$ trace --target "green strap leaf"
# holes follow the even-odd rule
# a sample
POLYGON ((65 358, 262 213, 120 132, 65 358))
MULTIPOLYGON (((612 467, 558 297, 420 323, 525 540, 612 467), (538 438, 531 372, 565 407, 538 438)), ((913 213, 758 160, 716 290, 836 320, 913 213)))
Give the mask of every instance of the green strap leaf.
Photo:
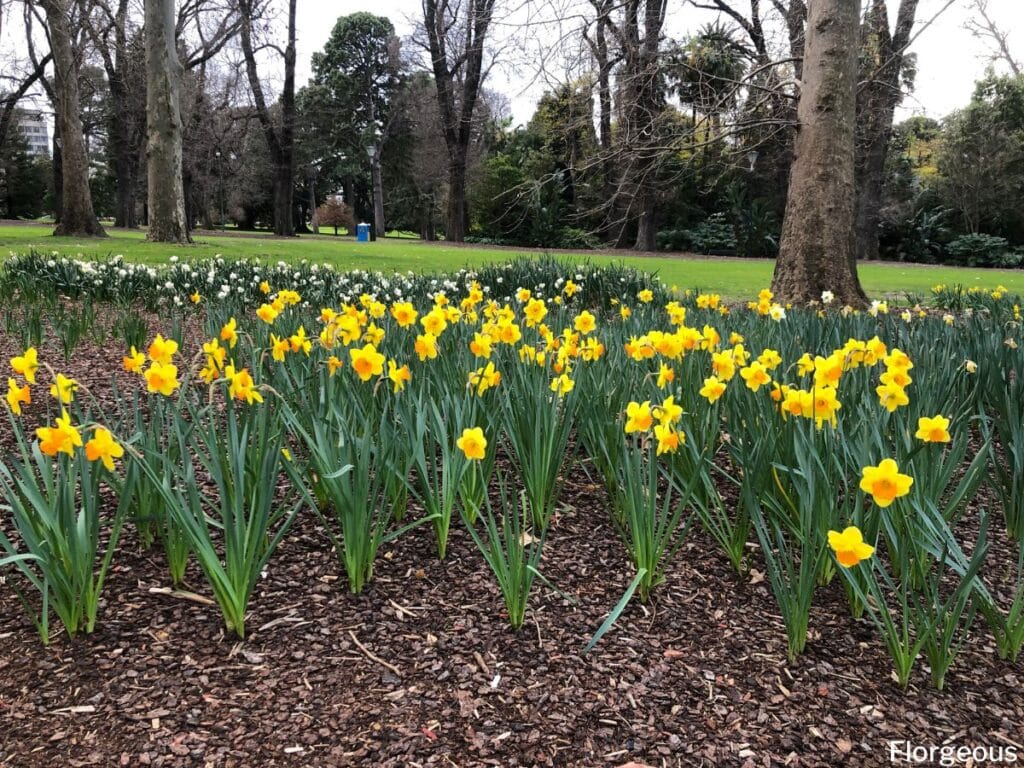
POLYGON ((633 580, 624 593, 622 597, 596 632, 585 647, 583 651, 584 654, 589 653, 597 643, 607 632, 614 624, 626 607, 647 572, 647 568, 641 568, 636 575, 633 580))

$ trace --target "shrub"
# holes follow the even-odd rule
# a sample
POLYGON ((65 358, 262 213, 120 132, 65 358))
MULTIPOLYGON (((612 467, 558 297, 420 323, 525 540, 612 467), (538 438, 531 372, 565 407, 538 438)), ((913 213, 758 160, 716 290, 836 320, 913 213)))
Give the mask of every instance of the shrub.
POLYGON ((667 251, 688 251, 692 249, 692 242, 689 230, 673 229, 675 230, 664 230, 657 233, 656 240, 656 246, 658 250, 667 251))
POLYGON ((879 226, 879 255, 881 259, 886 260, 922 263, 933 263, 940 259, 944 245, 951 238, 947 223, 950 213, 949 209, 940 207, 920 210, 910 217, 884 214, 879 226))
POLYGON ((980 233, 963 235, 952 240, 945 248, 948 263, 964 266, 979 267, 993 267, 1002 265, 1002 260, 1009 250, 1007 239, 1000 237, 980 233))
POLYGON ((703 254, 722 253, 735 253, 737 249, 737 243, 734 227, 727 219, 726 214, 720 212, 713 214, 687 233, 691 241, 694 250, 703 254))

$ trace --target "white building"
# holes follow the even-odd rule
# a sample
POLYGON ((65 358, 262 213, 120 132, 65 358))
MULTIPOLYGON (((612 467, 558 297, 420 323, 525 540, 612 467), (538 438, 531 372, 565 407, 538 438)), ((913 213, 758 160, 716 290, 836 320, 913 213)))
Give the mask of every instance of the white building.
POLYGON ((50 142, 47 123, 42 112, 24 112, 20 111, 17 115, 17 125, 28 146, 28 154, 36 156, 42 155, 49 156, 50 152, 50 142))

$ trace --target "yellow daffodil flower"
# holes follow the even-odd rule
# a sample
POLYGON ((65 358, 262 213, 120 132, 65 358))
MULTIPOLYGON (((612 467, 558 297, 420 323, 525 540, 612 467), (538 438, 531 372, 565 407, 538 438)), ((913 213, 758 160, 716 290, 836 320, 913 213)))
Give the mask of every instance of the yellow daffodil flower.
POLYGON ((377 351, 373 344, 366 344, 362 349, 350 349, 351 367, 363 382, 369 381, 371 377, 382 375, 385 356, 377 351))
POLYGON ((154 361, 144 373, 147 386, 147 391, 151 393, 158 393, 165 396, 171 396, 180 385, 177 376, 177 367, 173 364, 165 364, 154 361))
POLYGON ((856 526, 850 526, 839 532, 832 530, 828 531, 828 542, 840 565, 846 568, 850 568, 871 557, 875 551, 874 547, 865 543, 861 532, 856 526))
POLYGON ((23 377, 30 384, 35 384, 36 380, 35 376, 39 366, 37 349, 34 347, 29 347, 22 355, 11 358, 10 363, 11 367, 15 374, 23 377))
POLYGON ((914 436, 925 442, 936 442, 945 443, 951 441, 951 436, 948 429, 950 423, 949 419, 939 415, 932 417, 920 417, 918 423, 918 428, 914 436))
POLYGON ((40 442, 39 446, 41 451, 48 456, 55 456, 59 453, 64 453, 70 456, 74 456, 74 448, 82 446, 82 439, 80 433, 70 422, 70 417, 66 411, 62 411, 62 415, 55 420, 54 426, 37 428, 36 434, 40 442))
POLYGON ((157 335, 147 350, 150 361, 162 365, 167 365, 171 363, 178 350, 178 342, 172 339, 164 339, 163 335, 158 334, 157 335))
POLYGON ((412 380, 412 376, 409 368, 407 364, 398 367, 396 360, 388 360, 388 378, 393 383, 394 391, 396 393, 404 389, 406 383, 412 380))
POLYGON ((626 434, 637 432, 645 432, 649 430, 653 423, 653 415, 649 401, 638 403, 633 401, 628 404, 626 411, 626 421, 624 429, 626 434))
POLYGON ((866 493, 870 494, 878 506, 883 508, 887 507, 897 498, 907 495, 911 486, 914 482, 912 477, 899 473, 899 469, 895 460, 887 457, 879 465, 863 467, 860 488, 866 493))
POLYGON ((108 471, 114 471, 114 460, 122 457, 124 453, 123 447, 117 442, 106 428, 96 427, 93 432, 93 436, 85 445, 86 458, 90 461, 100 460, 108 471))
POLYGON ((140 374, 144 368, 146 360, 145 355, 137 350, 135 346, 131 346, 129 355, 123 356, 123 368, 126 372, 140 374))
POLYGON ((487 442, 482 429, 478 427, 464 429, 461 436, 457 441, 457 446, 464 454, 467 459, 473 461, 478 461, 484 459, 486 455, 487 442))
POLYGON ((16 415, 21 416, 21 405, 30 405, 32 401, 30 389, 27 383, 19 387, 14 378, 8 378, 8 391, 6 395, 6 400, 12 412, 16 415))

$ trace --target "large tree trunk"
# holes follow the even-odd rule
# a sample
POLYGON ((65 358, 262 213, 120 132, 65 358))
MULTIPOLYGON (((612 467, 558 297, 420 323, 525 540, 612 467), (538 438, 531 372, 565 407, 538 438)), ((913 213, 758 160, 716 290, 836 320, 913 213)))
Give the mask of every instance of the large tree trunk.
POLYGON ((94 212, 89 184, 89 166, 81 119, 78 81, 79 71, 78 60, 72 45, 71 12, 66 0, 46 0, 42 4, 46 13, 54 65, 54 100, 55 120, 61 141, 61 203, 60 218, 53 235, 78 236, 106 236, 94 212))
POLYGON ((291 163, 286 160, 279 158, 274 164, 273 201, 273 227, 275 235, 282 236, 291 236, 295 234, 293 215, 292 198, 293 168, 291 163))
POLYGON ((310 218, 310 227, 313 234, 319 234, 319 217, 316 190, 316 171, 310 173, 309 180, 309 196, 310 218))
POLYGON ((656 217, 656 195, 652 184, 642 184, 639 196, 639 206, 640 212, 635 249, 641 251, 656 251, 657 222, 656 217))
POLYGON ((635 155, 632 165, 635 173, 633 184, 636 191, 637 233, 634 249, 641 251, 652 251, 656 249, 658 188, 657 179, 661 150, 656 147, 656 121, 660 107, 657 90, 657 80, 654 76, 657 68, 656 52, 644 56, 643 76, 636 97, 637 106, 634 123, 631 127, 634 131, 632 139, 636 144, 635 155))
POLYGON ((180 109, 180 86, 183 69, 176 51, 174 0, 145 0, 147 96, 147 165, 149 218, 148 241, 184 243, 190 242, 185 208, 182 163, 182 123, 180 109))
POLYGON ((135 191, 137 182, 137 164, 133 157, 125 132, 117 126, 118 120, 111 120, 112 136, 112 144, 111 151, 116 182, 116 199, 115 222, 114 227, 133 228, 137 227, 135 191))
POLYGON ((378 155, 371 162, 372 189, 374 212, 374 229, 377 236, 381 238, 385 237, 386 227, 383 197, 383 187, 380 156, 378 155))
POLYGON ((857 182, 856 251, 858 259, 877 259, 879 255, 879 229, 887 152, 892 132, 894 112, 901 98, 900 84, 905 54, 914 22, 918 0, 901 0, 897 15, 895 32, 890 36, 888 15, 885 0, 871 0, 872 4, 865 26, 865 38, 870 42, 865 45, 866 81, 858 95, 857 146, 857 182))
POLYGON ((857 184, 858 188, 855 225, 855 250, 857 258, 863 260, 878 260, 880 246, 879 229, 881 218, 882 196, 885 176, 884 169, 892 125, 891 111, 888 128, 875 131, 869 139, 859 166, 857 176, 857 184))
POLYGON ((59 224, 62 218, 63 202, 63 167, 59 124, 55 122, 52 143, 51 182, 54 193, 54 209, 53 213, 55 223, 59 224))
POLYGON ((783 15, 786 24, 790 50, 790 55, 793 59, 794 75, 798 81, 802 79, 803 73, 803 60, 805 45, 805 34, 804 30, 808 12, 805 0, 789 0, 789 4, 785 7, 783 15))
POLYGON ((447 222, 445 234, 446 241, 461 242, 465 241, 467 216, 466 205, 466 161, 464 155, 457 153, 451 159, 449 165, 449 172, 447 222))
POLYGON ((809 7, 801 94, 798 109, 799 124, 780 249, 771 286, 779 302, 807 303, 821 298, 822 291, 832 291, 839 303, 862 307, 867 301, 857 276, 854 230, 856 204, 854 142, 856 110, 856 89, 860 0, 815 0, 809 7))
POLYGON ((448 200, 445 239, 452 242, 464 242, 467 228, 465 165, 453 161, 449 166, 448 200))

